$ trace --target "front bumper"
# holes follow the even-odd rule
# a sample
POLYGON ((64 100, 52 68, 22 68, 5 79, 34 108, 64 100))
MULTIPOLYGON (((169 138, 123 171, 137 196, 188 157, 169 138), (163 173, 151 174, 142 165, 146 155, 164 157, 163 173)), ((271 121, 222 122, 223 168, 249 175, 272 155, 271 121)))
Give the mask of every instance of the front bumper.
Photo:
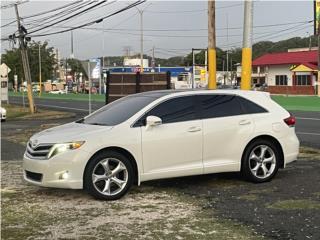
POLYGON ((25 153, 23 161, 23 171, 24 179, 28 182, 38 186, 60 188, 83 189, 83 176, 84 170, 88 160, 90 159, 91 155, 87 152, 78 149, 59 154, 47 160, 37 160, 28 158, 25 153))

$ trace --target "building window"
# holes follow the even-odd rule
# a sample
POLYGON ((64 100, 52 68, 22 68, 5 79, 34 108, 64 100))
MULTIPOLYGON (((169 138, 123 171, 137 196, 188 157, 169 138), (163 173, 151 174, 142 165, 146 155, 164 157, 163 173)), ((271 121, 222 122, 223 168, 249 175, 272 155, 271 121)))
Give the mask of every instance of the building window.
POLYGON ((252 72, 253 73, 258 73, 258 67, 254 66, 253 65, 252 72))
POLYGON ((287 75, 278 75, 274 76, 276 77, 276 85, 286 85, 288 84, 287 75))
POLYGON ((311 85, 310 82, 310 75, 296 75, 296 85, 304 86, 307 85, 311 85))

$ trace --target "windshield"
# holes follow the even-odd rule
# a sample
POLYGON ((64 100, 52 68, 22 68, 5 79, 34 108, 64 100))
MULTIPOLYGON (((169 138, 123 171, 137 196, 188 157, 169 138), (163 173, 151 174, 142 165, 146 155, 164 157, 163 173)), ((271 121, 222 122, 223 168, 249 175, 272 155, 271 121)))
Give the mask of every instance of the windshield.
POLYGON ((81 121, 78 121, 78 123, 97 125, 114 126, 121 123, 125 121, 131 117, 140 110, 156 99, 156 98, 148 96, 144 96, 130 95, 131 96, 124 97, 109 104, 103 107, 86 118, 81 121))

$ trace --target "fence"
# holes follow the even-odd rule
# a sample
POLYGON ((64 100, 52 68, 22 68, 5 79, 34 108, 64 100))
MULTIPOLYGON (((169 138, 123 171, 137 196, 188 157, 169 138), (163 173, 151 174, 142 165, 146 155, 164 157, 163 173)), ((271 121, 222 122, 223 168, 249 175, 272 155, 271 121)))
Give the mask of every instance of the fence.
POLYGON ((141 72, 133 73, 113 73, 107 72, 106 87, 106 98, 105 100, 106 104, 125 96, 132 94, 149 91, 171 89, 171 77, 170 72, 164 73, 139 73, 141 72))

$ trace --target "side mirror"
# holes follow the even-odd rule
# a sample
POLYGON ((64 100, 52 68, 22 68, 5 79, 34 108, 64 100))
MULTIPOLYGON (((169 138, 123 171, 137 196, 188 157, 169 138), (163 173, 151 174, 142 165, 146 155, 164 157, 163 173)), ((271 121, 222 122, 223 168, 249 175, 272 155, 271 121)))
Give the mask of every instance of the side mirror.
POLYGON ((161 118, 160 118, 156 116, 148 116, 146 119, 146 125, 147 129, 149 127, 157 126, 162 124, 162 122, 161 118))

